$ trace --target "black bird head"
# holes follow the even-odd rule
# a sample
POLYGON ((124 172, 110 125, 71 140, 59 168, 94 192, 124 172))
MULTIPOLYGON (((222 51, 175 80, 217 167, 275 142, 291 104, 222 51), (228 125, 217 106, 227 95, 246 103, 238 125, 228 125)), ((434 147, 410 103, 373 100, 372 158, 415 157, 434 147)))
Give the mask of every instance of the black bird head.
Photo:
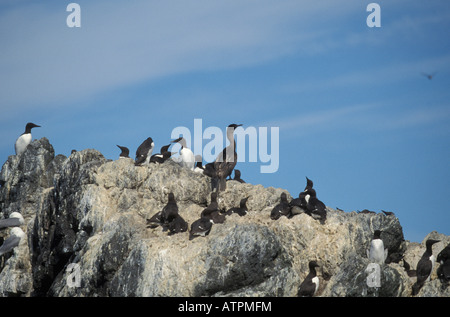
POLYGON ((25 133, 31 133, 31 129, 37 127, 42 127, 33 123, 30 122, 26 124, 25 133))
POLYGON ((242 208, 246 206, 247 201, 250 196, 247 197, 242 199, 241 199, 240 203, 240 207, 242 208))
POLYGON ((429 247, 430 247, 434 244, 440 242, 440 240, 438 240, 428 239, 426 242, 426 246, 429 247))
POLYGON ((231 124, 227 127, 231 128, 230 127, 235 129, 236 128, 240 126, 242 126, 242 124, 233 124, 235 123, 231 124))
POLYGON ((122 147, 124 146, 117 145, 117 148, 118 146, 121 150, 122 151, 120 155, 122 157, 129 157, 129 149, 126 147, 122 147))
POLYGON ((312 270, 319 266, 316 261, 310 261, 309 264, 309 269, 312 270))
POLYGON ((168 201, 171 202, 175 202, 175 197, 173 193, 171 191, 168 195, 168 201))
POLYGON ((375 230, 374 233, 373 239, 380 239, 380 236, 382 231, 380 230, 375 230))
POLYGON ((308 188, 312 188, 313 186, 313 181, 311 180, 307 177, 306 178, 307 183, 305 189, 308 188))
POLYGON ((172 141, 170 142, 172 143, 176 143, 182 140, 184 138, 182 137, 179 138, 172 141))

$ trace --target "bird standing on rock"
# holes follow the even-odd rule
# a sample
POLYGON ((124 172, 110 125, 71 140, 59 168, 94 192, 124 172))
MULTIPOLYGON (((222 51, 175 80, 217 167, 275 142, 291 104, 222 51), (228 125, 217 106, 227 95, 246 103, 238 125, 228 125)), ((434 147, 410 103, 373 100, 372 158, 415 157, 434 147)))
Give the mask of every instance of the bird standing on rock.
POLYGON ((136 152, 136 153, 135 165, 138 166, 144 164, 149 164, 151 156, 153 151, 154 145, 153 138, 149 137, 139 146, 136 152))
POLYGON ((311 297, 315 295, 316 294, 319 287, 319 279, 317 276, 316 270, 315 268, 320 266, 314 261, 310 261, 308 267, 309 265, 309 273, 301 284, 298 290, 297 296, 302 297, 311 297))
MULTIPOLYGON (((226 128, 227 139, 229 140, 230 144, 222 150, 217 157, 213 165, 213 171, 211 171, 212 179, 212 189, 218 191, 224 191, 226 188, 226 178, 231 174, 237 163, 236 144, 234 138, 234 132, 237 127, 242 126, 242 124, 231 124, 226 128)), ((205 174, 209 172, 205 166, 205 174)))
POLYGON ((282 192, 280 196, 280 203, 275 206, 272 210, 270 216, 271 220, 276 220, 283 216, 289 217, 290 213, 290 208, 288 200, 287 202, 287 197, 286 193, 282 192))
POLYGON ((16 155, 21 155, 26 150, 27 146, 31 143, 32 139, 31 129, 36 127, 40 127, 40 126, 30 122, 28 123, 27 123, 25 128, 25 132, 21 134, 18 138, 15 143, 15 151, 16 155))
POLYGON ((429 281, 435 264, 435 258, 432 252, 432 245, 441 241, 439 240, 428 239, 426 242, 426 250, 423 254, 417 265, 416 270, 417 280, 412 289, 412 295, 417 295, 425 283, 425 282, 429 281))

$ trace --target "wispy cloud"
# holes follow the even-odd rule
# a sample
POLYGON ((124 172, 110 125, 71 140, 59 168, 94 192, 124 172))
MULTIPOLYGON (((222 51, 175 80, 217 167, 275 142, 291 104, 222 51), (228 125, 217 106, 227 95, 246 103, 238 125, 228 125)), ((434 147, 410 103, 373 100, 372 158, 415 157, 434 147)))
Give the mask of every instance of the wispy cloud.
MULTIPOLYGON (((0 13, 0 33, 3 41, 0 50, 0 105, 24 108, 35 105, 56 106, 71 100, 153 79, 184 72, 226 69, 254 65, 290 54, 320 38, 320 30, 308 25, 319 17, 324 21, 350 13, 355 3, 337 4, 333 1, 326 1, 307 3, 291 0, 279 1, 173 1, 169 2, 136 0, 132 3, 103 1, 89 2, 79 1, 81 8, 82 27, 71 29, 66 26, 66 4, 51 5, 43 3, 21 2, 16 6, 10 5, 0 13)), ((4 110, 3 119, 8 114, 4 110)))
POLYGON ((355 132, 366 132, 373 133, 405 130, 426 127, 435 127, 440 124, 448 125, 450 118, 450 109, 448 105, 437 105, 420 108, 405 109, 403 108, 396 108, 394 103, 384 102, 382 103, 373 103, 363 104, 313 111, 306 111, 299 115, 289 117, 279 118, 272 121, 259 124, 261 126, 273 126, 280 127, 280 130, 296 137, 301 136, 312 135, 323 132, 344 130, 351 130, 355 132))

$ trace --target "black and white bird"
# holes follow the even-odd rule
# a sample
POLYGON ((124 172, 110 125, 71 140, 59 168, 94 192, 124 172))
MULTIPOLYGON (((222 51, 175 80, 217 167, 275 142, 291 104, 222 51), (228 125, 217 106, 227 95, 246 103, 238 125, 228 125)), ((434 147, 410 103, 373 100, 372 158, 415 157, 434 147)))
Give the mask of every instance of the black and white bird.
POLYGON ((367 256, 372 263, 384 264, 388 254, 388 249, 386 248, 385 250, 383 241, 380 236, 381 234, 381 230, 375 230, 374 233, 373 237, 370 244, 370 248, 367 251, 367 256))
POLYGON ((147 227, 154 228, 158 226, 162 226, 166 223, 175 218, 175 217, 178 212, 178 208, 175 200, 174 195, 171 191, 168 196, 168 203, 164 206, 162 210, 158 212, 154 215, 151 218, 147 219, 147 227))
POLYGON ((438 269, 438 275, 441 280, 448 282, 450 281, 450 244, 449 244, 438 254, 437 258, 437 262, 441 263, 438 269))
POLYGON ((188 225, 186 221, 177 213, 177 215, 173 218, 171 222, 164 226, 169 231, 168 235, 172 235, 177 233, 184 232, 188 230, 188 225))
POLYGON ((32 139, 31 129, 36 127, 40 127, 40 126, 30 122, 28 123, 27 123, 25 128, 25 132, 21 134, 18 138, 15 143, 15 151, 16 155, 21 155, 26 150, 27 146, 31 143, 32 139))
MULTIPOLYGON (((231 174, 237 163, 236 143, 234 139, 234 132, 237 127, 242 126, 242 124, 230 124, 226 130, 227 138, 230 144, 222 150, 217 157, 213 165, 213 171, 211 172, 212 182, 212 189, 218 191, 224 191, 226 188, 226 178, 231 174)), ((206 166, 204 171, 206 172, 206 166)))
POLYGON ((195 163, 194 172, 198 173, 202 173, 203 175, 205 167, 202 165, 202 156, 200 155, 195 155, 195 163))
POLYGON ((270 217, 272 220, 276 220, 283 216, 289 217, 290 215, 290 208, 288 200, 287 202, 287 197, 286 193, 282 192, 280 196, 280 203, 275 206, 271 211, 270 217))
POLYGON ((321 220, 322 222, 326 220, 327 215, 326 208, 325 204, 317 198, 316 192, 315 189, 311 188, 306 190, 305 189, 306 212, 307 213, 313 217, 313 218, 321 220))
POLYGON ((172 153, 168 150, 171 145, 171 144, 161 146, 160 153, 154 154, 151 156, 150 161, 152 163, 157 163, 161 164, 171 157, 172 153))
POLYGON ((136 152, 135 165, 138 166, 144 164, 149 164, 150 159, 153 151, 154 145, 153 138, 149 137, 139 146, 136 152))
POLYGON ((171 191, 168 195, 168 201, 161 211, 158 212, 153 216, 149 219, 147 219, 147 228, 155 228, 162 225, 163 231, 169 231, 168 235, 172 235, 176 233, 183 232, 187 231, 188 225, 186 221, 179 214, 178 206, 177 205, 174 194, 171 191))
POLYGON ((23 225, 25 221, 24 220, 23 216, 18 212, 12 212, 9 216, 9 218, 0 220, 0 229, 3 229, 11 227, 17 227, 23 225))
POLYGON ((223 223, 225 220, 225 215, 222 214, 217 201, 217 193, 212 191, 211 196, 211 201, 209 205, 201 212, 201 217, 209 218, 210 219, 215 223, 223 223))
POLYGON ((128 148, 123 146, 117 145, 118 148, 120 148, 121 152, 119 156, 119 159, 125 158, 129 158, 129 150, 128 148))
POLYGON ((316 267, 320 267, 319 266, 315 261, 310 261, 309 264, 309 273, 299 287, 298 291, 297 296, 304 297, 311 297, 315 295, 316 294, 319 287, 319 279, 316 272, 316 267))
POLYGON ((426 242, 426 250, 423 254, 417 265, 416 269, 417 279, 416 283, 412 286, 412 295, 417 295, 425 283, 430 280, 431 276, 435 263, 435 258, 432 252, 432 245, 441 241, 439 240, 428 239, 426 242))
POLYGON ((182 137, 172 141, 172 143, 177 143, 181 145, 180 154, 180 159, 179 163, 181 166, 189 168, 190 170, 194 170, 195 166, 195 157, 192 151, 187 146, 186 140, 182 137))
POLYGON ((247 197, 240 200, 240 206, 238 207, 233 207, 229 209, 226 213, 226 215, 230 215, 234 213, 240 215, 238 216, 243 216, 247 215, 248 211, 247 205, 246 204, 249 197, 247 197))
POLYGON ((10 236, 6 239, 0 247, 0 256, 9 252, 19 245, 21 241, 25 241, 25 234, 23 230, 21 228, 17 227, 13 227, 10 232, 10 236))
POLYGON ((213 220, 211 218, 207 217, 201 217, 201 218, 195 221, 191 224, 191 227, 189 233, 189 240, 202 236, 203 237, 208 235, 209 234, 213 224, 213 220))

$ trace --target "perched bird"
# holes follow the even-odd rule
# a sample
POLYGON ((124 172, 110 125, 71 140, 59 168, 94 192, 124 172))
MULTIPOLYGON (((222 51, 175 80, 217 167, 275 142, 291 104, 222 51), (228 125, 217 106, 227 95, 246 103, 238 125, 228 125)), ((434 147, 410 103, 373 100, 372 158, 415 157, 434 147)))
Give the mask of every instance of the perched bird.
POLYGON ((178 214, 178 207, 174 195, 171 191, 168 195, 168 201, 164 208, 162 209, 161 214, 161 223, 164 224, 171 223, 169 222, 173 221, 178 214))
POLYGON ((191 240, 195 238, 200 236, 204 236, 208 235, 211 229, 213 224, 213 220, 208 217, 201 217, 201 218, 195 221, 191 224, 191 226, 189 234, 189 240, 191 240))
POLYGON ((238 214, 240 216, 244 216, 248 213, 248 209, 246 204, 249 197, 248 197, 241 199, 239 207, 233 207, 229 209, 226 213, 226 215, 230 215, 234 213, 238 214))
POLYGON ((290 213, 290 208, 288 200, 287 202, 287 197, 286 193, 282 192, 280 196, 280 203, 275 206, 272 210, 270 216, 271 220, 276 220, 283 216, 289 217, 290 213))
POLYGON ((0 220, 0 229, 4 229, 10 227, 16 227, 20 226, 24 224, 24 219, 22 215, 18 212, 12 212, 9 216, 9 218, 0 220))
POLYGON ((409 277, 415 277, 417 276, 416 271, 417 270, 411 270, 410 265, 404 258, 403 261, 403 266, 406 272, 409 277))
POLYGON ((392 216, 390 215, 394 216, 396 215, 392 212, 381 210, 386 216, 392 216))
POLYGON ((417 265, 416 269, 417 279, 416 283, 412 286, 412 295, 417 295, 422 287, 423 287, 424 283, 430 280, 431 274, 435 264, 435 258, 432 252, 432 245, 441 241, 439 240, 428 239, 426 242, 426 250, 423 254, 417 265))
POLYGON ((375 230, 374 233, 370 246, 369 250, 367 250, 367 256, 373 263, 384 264, 388 254, 388 249, 386 249, 385 250, 383 241, 380 236, 381 234, 381 230, 375 230))
POLYGON ((210 219, 215 223, 223 223, 225 220, 225 215, 220 214, 221 210, 219 208, 217 200, 217 193, 212 191, 211 196, 211 201, 209 205, 201 212, 201 217, 209 218, 210 219))
POLYGON ((25 234, 23 230, 21 228, 17 227, 13 227, 10 232, 10 235, 4 242, 0 247, 0 256, 12 250, 17 246, 19 245, 21 241, 25 238, 25 234))
POLYGON ((153 151, 154 145, 153 138, 149 137, 139 146, 136 152, 136 154, 135 165, 138 166, 144 164, 149 164, 150 159, 153 151))
POLYGON ((202 165, 202 156, 200 155, 195 155, 195 163, 194 172, 199 173, 204 173, 204 167, 202 165))
POLYGON ((302 212, 306 212, 307 210, 307 203, 305 198, 306 196, 305 192, 301 192, 298 198, 293 198, 290 202, 289 204, 291 208, 291 212, 293 212, 293 215, 298 214, 302 212), (297 211, 295 211, 294 207, 298 207, 300 209, 297 211))
POLYGON ((438 271, 438 275, 441 280, 446 281, 450 281, 450 244, 449 244, 437 255, 437 260, 440 264, 438 271))
POLYGON ((128 148, 123 146, 117 145, 121 150, 121 152, 119 156, 119 159, 124 158, 129 158, 129 150, 128 148))
POLYGON ((40 127, 40 126, 30 122, 28 123, 27 123, 25 128, 25 132, 21 134, 18 138, 15 143, 15 151, 16 155, 20 155, 26 150, 27 146, 31 143, 32 139, 31 129, 36 127, 40 127))
POLYGON ((306 212, 308 214, 312 216, 313 218, 318 219, 322 221, 325 221, 327 216, 325 204, 317 198, 316 193, 316 191, 312 188, 305 190, 306 212))
MULTIPOLYGON (((216 170, 214 168, 214 162, 210 163, 208 163, 204 166, 203 167, 203 174, 212 178, 213 178, 214 181, 216 177, 216 170)), ((213 188, 216 185, 212 183, 213 188)))
POLYGON ((168 235, 172 235, 177 233, 184 232, 188 230, 188 225, 186 221, 178 214, 172 220, 172 221, 165 225, 163 226, 169 231, 168 235))
POLYGON ((310 261, 309 264, 309 273, 301 284, 298 290, 297 296, 306 297, 311 297, 315 295, 316 294, 319 287, 319 278, 317 277, 316 270, 315 268, 320 266, 314 261, 310 261))
POLYGON ((155 228, 163 224, 161 216, 162 212, 163 211, 158 211, 157 213, 150 218, 146 220, 147 226, 147 228, 155 228))
POLYGON ((160 153, 155 154, 151 156, 150 161, 152 163, 164 163, 167 159, 171 157, 172 153, 169 151, 168 150, 171 144, 163 146, 162 146, 160 150, 160 153))
POLYGON ((365 209, 361 211, 358 210, 357 213, 360 214, 376 214, 376 212, 368 210, 369 209, 365 209))
POLYGON ((242 179, 241 178, 241 174, 240 170, 235 169, 234 172, 235 172, 235 176, 234 176, 233 180, 237 181, 241 183, 247 183, 242 179))
POLYGON ((181 145, 180 156, 181 162, 180 160, 180 165, 188 168, 192 170, 194 170, 195 166, 195 157, 192 151, 188 148, 187 149, 186 140, 182 137, 181 137, 177 139, 170 142, 173 143, 178 143, 181 145))
POLYGON ((234 138, 234 132, 237 127, 242 126, 242 124, 231 124, 226 128, 227 139, 229 140, 230 144, 222 150, 217 157, 213 165, 214 170, 212 184, 213 190, 220 191, 224 191, 226 188, 226 179, 232 172, 237 163, 236 144, 234 138))

